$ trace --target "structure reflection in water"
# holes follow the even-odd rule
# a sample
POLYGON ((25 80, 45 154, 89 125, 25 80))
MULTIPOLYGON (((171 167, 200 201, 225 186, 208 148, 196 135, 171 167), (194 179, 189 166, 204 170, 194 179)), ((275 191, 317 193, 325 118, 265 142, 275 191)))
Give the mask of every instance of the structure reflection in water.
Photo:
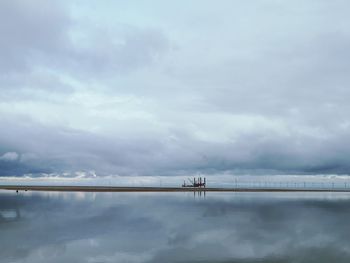
POLYGON ((305 193, 301 194, 275 193, 208 193, 204 199, 204 191, 195 191, 195 198, 189 193, 86 193, 22 192, 18 194, 0 191, 0 262, 118 262, 295 262, 350 262, 350 247, 348 222, 350 217, 350 198, 348 194, 305 193))

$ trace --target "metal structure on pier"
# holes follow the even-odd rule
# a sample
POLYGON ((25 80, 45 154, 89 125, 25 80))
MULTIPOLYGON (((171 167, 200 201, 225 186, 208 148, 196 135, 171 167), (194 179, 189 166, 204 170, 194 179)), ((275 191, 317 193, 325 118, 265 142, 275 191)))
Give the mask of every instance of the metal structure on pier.
POLYGON ((196 178, 194 177, 192 181, 189 177, 188 180, 191 183, 187 185, 185 180, 183 184, 182 183, 182 187, 186 187, 199 188, 205 188, 206 186, 206 178, 204 177, 205 178, 200 177, 196 178))

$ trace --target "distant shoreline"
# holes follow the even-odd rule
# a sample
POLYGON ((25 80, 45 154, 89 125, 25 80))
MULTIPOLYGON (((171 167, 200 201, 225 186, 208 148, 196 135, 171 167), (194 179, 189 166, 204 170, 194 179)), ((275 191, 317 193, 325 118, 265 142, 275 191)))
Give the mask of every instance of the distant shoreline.
POLYGON ((106 186, 61 186, 29 185, 0 185, 0 190, 25 191, 51 191, 74 192, 345 192, 343 193, 349 192, 350 194, 350 189, 323 189, 301 188, 245 188, 240 187, 236 188, 228 188, 210 187, 204 188, 182 187, 128 187, 106 186))

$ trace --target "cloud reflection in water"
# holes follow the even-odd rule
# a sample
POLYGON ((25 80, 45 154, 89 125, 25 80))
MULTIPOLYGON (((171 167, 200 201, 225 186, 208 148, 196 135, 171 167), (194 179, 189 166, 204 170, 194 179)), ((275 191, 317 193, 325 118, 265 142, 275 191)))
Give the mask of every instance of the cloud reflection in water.
POLYGON ((337 262, 350 262, 349 239, 350 198, 343 194, 316 194, 302 195, 258 193, 216 194, 210 193, 200 198, 187 193, 53 193, 21 193, 17 195, 11 192, 0 192, 0 256, 3 262, 166 262, 337 262))

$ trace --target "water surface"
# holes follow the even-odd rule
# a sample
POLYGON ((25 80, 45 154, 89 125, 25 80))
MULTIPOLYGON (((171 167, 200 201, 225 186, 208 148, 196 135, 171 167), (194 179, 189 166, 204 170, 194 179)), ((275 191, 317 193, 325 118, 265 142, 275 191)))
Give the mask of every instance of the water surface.
POLYGON ((332 193, 209 193, 204 196, 195 196, 191 193, 93 193, 21 192, 17 194, 13 192, 0 191, 0 254, 1 262, 153 262, 260 262, 350 262, 350 194, 332 193))

